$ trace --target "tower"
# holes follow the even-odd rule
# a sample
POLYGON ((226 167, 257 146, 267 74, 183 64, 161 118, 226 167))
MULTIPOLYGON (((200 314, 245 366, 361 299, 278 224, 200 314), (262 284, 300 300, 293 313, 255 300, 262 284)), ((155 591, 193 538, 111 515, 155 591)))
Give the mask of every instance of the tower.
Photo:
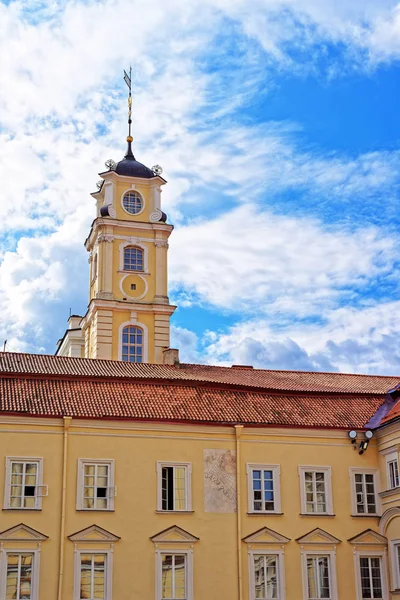
POLYGON ((167 264, 168 242, 173 226, 167 223, 167 216, 161 210, 161 186, 166 183, 160 167, 150 169, 136 160, 132 150, 132 138, 130 134, 130 104, 129 100, 129 129, 127 153, 121 162, 107 161, 108 170, 99 174, 101 178, 98 191, 91 194, 96 200, 96 215, 85 243, 89 256, 90 272, 88 309, 84 317, 70 317, 68 330, 59 344, 56 354, 128 361, 156 363, 174 362, 177 352, 170 349, 170 318, 176 307, 169 303, 167 287, 167 264))

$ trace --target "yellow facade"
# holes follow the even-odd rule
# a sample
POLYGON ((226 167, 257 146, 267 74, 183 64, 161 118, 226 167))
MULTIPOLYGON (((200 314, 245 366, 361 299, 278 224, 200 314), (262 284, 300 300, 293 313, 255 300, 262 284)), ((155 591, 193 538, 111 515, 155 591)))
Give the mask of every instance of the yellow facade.
POLYGON ((7 462, 0 462, 0 485, 4 494, 1 542, 3 550, 33 551, 40 548, 39 598, 45 600, 82 598, 75 589, 78 551, 91 555, 107 552, 113 558, 107 575, 111 594, 92 597, 119 600, 157 600, 157 552, 187 553, 193 564, 184 598, 190 600, 255 599, 249 578, 252 571, 251 556, 267 552, 284 557, 278 600, 308 600, 305 556, 330 556, 331 586, 329 598, 347 600, 363 598, 356 589, 358 553, 382 557, 383 580, 388 579, 381 598, 396 598, 393 569, 398 569, 391 542, 400 538, 400 513, 398 489, 381 498, 383 516, 353 516, 350 470, 380 469, 380 490, 387 490, 383 451, 388 447, 398 449, 398 430, 393 426, 373 440, 363 456, 354 450, 345 431, 333 431, 162 424, 17 417, 2 415, 1 420, 0 451, 4 457, 43 458, 43 484, 49 487, 40 510, 7 509, 7 462), (114 461, 113 510, 81 510, 77 505, 79 460, 114 461), (299 471, 302 466, 313 468, 331 467, 332 515, 302 515, 299 471), (159 482, 157 467, 161 463, 190 465, 191 504, 186 511, 162 510, 158 504, 159 482), (280 483, 275 491, 280 494, 281 506, 278 514, 254 514, 249 503, 249 465, 271 465, 280 467, 280 483), (3 532, 22 523, 48 538, 38 541, 25 532, 18 532, 9 539, 3 532), (231 466, 215 475, 210 467, 221 456, 232 458, 231 466), (347 541, 370 529, 378 535, 364 534, 356 542, 347 541), (103 529, 79 534, 94 525, 103 529), (150 539, 174 526, 178 527, 158 536, 155 541, 150 539), (238 488, 232 487, 232 481, 239 482, 238 488), (222 473, 230 474, 229 483, 222 473))

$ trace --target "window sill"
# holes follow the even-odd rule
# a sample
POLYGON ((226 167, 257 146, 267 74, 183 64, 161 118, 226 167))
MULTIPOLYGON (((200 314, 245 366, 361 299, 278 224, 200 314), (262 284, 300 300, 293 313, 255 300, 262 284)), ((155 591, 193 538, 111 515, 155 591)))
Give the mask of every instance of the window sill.
POLYGON ((371 517, 376 518, 380 518, 381 515, 374 513, 365 514, 351 514, 350 516, 354 518, 366 518, 371 517))
POLYGON ((5 511, 9 511, 22 512, 20 511, 27 512, 39 512, 43 509, 41 508, 21 508, 7 507, 3 507, 2 510, 5 511))
POLYGON ((264 516, 262 517, 269 516, 280 516, 284 514, 285 513, 279 512, 269 512, 256 511, 252 512, 247 512, 247 515, 250 516, 264 516))
POLYGON ((158 514, 192 514, 196 511, 192 510, 158 510, 158 508, 155 512, 158 514))
POLYGON ((111 513, 115 512, 115 509, 100 509, 86 508, 88 509, 82 508, 77 508, 76 511, 79 512, 94 512, 111 513))
POLYGON ((329 513, 299 513, 300 516, 313 517, 335 517, 336 515, 337 514, 329 513))
POLYGON ((395 595, 400 595, 400 589, 397 588, 393 590, 390 590, 390 594, 395 595))
POLYGON ((393 495, 400 494, 400 487, 396 487, 386 490, 385 490, 379 493, 379 496, 382 498, 389 497, 393 495))
POLYGON ((138 274, 147 276, 151 274, 147 271, 137 270, 118 270, 118 273, 121 274, 138 274))

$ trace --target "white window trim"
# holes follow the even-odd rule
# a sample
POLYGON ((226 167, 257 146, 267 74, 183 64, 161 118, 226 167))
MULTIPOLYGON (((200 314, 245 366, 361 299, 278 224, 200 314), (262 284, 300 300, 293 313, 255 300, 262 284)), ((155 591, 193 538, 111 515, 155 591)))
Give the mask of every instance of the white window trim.
POLYGON ((131 321, 127 321, 121 324, 119 328, 118 345, 118 360, 122 360, 122 343, 123 329, 128 326, 135 326, 141 328, 143 332, 143 361, 141 362, 148 363, 148 329, 146 325, 134 319, 129 320, 131 321))
POLYGON ((360 516, 365 517, 372 516, 381 516, 381 504, 379 494, 380 490, 379 483, 379 469, 373 469, 353 467, 349 467, 350 484, 351 492, 351 504, 352 516, 360 516), (355 484, 355 474, 372 474, 374 482, 375 499, 376 513, 357 513, 357 504, 355 484))
POLYGON ((156 594, 155 596, 156 600, 162 600, 162 555, 165 554, 186 555, 186 593, 187 591, 186 600, 193 600, 193 550, 184 549, 186 550, 175 549, 171 550, 166 547, 157 548, 156 553, 156 594))
POLYGON ((249 596, 250 600, 256 600, 255 595, 254 565, 254 555, 277 556, 278 568, 278 591, 279 593, 278 600, 286 600, 285 578, 284 563, 284 551, 271 549, 266 550, 262 549, 250 550, 248 554, 249 556, 249 583, 250 587, 249 592, 249 596))
POLYGON ((308 585, 307 562, 307 558, 313 556, 325 556, 329 557, 329 579, 331 595, 331 600, 338 600, 337 576, 336 559, 336 550, 302 550, 301 554, 302 564, 302 573, 303 595, 304 600, 308 600, 308 585))
POLYGON ((397 448, 390 447, 381 453, 385 456, 386 476, 386 490, 396 489, 400 486, 391 487, 390 482, 390 476, 389 463, 395 460, 397 461, 398 470, 399 474, 399 480, 400 478, 400 473, 399 454, 397 448))
POLYGON ((300 490, 301 510, 301 514, 314 516, 333 515, 332 483, 331 478, 331 467, 329 466, 309 465, 311 466, 303 465, 299 465, 298 469, 299 471, 300 490), (306 509, 305 477, 305 472, 326 472, 326 506, 327 510, 324 512, 307 512, 306 509))
POLYGON ((33 554, 33 567, 32 571, 31 600, 39 600, 39 590, 40 556, 40 549, 23 548, 19 547, 17 548, 2 548, 0 562, 0 580, 1 584, 0 593, 0 600, 5 600, 6 596, 6 585, 7 563, 7 554, 33 554))
POLYGON ((248 478, 248 513, 255 514, 277 514, 281 513, 280 477, 280 465, 270 465, 264 464, 248 463, 246 466, 246 470, 248 478), (253 491, 252 486, 253 482, 252 477, 253 470, 273 470, 274 510, 254 510, 253 491))
POLYGON ((136 240, 127 240, 120 243, 119 248, 120 261, 119 262, 119 271, 124 273, 133 274, 148 274, 148 247, 136 240), (127 270, 124 269, 124 251, 126 247, 132 247, 140 249, 143 251, 143 271, 127 270))
POLYGON ((48 486, 43 484, 43 457, 6 457, 6 474, 4 494, 4 501, 3 508, 7 510, 16 510, 20 511, 35 510, 42 510, 42 497, 48 495, 48 486), (13 462, 38 463, 37 480, 36 490, 42 489, 41 493, 36 493, 35 498, 35 505, 33 508, 29 507, 12 507, 10 503, 11 489, 11 465, 13 462))
POLYGON ((192 463, 184 462, 162 461, 157 461, 156 467, 157 475, 157 510, 164 513, 173 512, 173 513, 188 512, 192 512, 192 463), (186 508, 182 510, 163 510, 162 505, 162 467, 184 467, 186 474, 185 480, 186 488, 186 508))
POLYGON ((77 483, 77 488, 76 509, 80 511, 96 512, 99 511, 114 511, 114 499, 116 495, 115 478, 115 459, 88 459, 78 458, 77 483), (104 509, 104 508, 99 509, 95 508, 83 508, 84 466, 85 464, 96 465, 109 465, 109 470, 108 501, 108 508, 104 509))
POLYGON ((361 577, 360 566, 360 557, 377 557, 381 558, 381 567, 382 587, 383 597, 384 599, 388 598, 388 593, 387 568, 387 554, 385 551, 359 550, 356 549, 354 553, 354 562, 356 585, 356 593, 357 595, 356 600, 363 600, 362 595, 361 577))
POLYGON ((80 590, 81 568, 81 554, 102 554, 106 555, 105 591, 105 600, 112 600, 112 571, 113 551, 110 549, 101 549, 90 547, 83 549, 75 550, 74 580, 74 600, 80 600, 80 590))
POLYGON ((392 588, 396 590, 400 589, 400 571, 399 562, 397 556, 397 552, 396 550, 398 546, 400 549, 400 539, 395 539, 390 541, 390 554, 391 564, 392 584, 392 588))
POLYGON ((145 199, 142 193, 135 189, 136 186, 133 184, 132 186, 124 191, 123 192, 120 200, 121 206, 124 212, 131 217, 135 217, 138 216, 143 213, 143 212, 145 208, 145 199), (136 213, 131 213, 125 209, 123 202, 124 196, 130 192, 134 192, 139 195, 142 201, 142 210, 136 213))

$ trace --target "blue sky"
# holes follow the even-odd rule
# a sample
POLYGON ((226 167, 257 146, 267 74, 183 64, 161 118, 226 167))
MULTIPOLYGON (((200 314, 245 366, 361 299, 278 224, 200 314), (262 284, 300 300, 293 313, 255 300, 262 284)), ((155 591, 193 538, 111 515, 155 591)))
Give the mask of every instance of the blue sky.
POLYGON ((400 114, 398 108, 400 57, 400 4, 391 0, 261 0, 170 0, 167 7, 162 0, 36 1, 0 1, 0 32, 2 59, 0 70, 0 171, 2 179, 0 238, 0 342, 7 338, 9 350, 53 353, 70 311, 84 314, 87 302, 87 258, 83 243, 95 212, 91 195, 106 158, 120 159, 125 152, 126 90, 121 71, 132 63, 134 88, 134 144, 136 157, 147 165, 161 164, 168 182, 161 201, 175 228, 170 245, 170 298, 179 306, 173 319, 173 344, 179 347, 182 360, 222 364, 243 363, 265 368, 304 369, 396 374, 400 372, 399 251, 400 114))

